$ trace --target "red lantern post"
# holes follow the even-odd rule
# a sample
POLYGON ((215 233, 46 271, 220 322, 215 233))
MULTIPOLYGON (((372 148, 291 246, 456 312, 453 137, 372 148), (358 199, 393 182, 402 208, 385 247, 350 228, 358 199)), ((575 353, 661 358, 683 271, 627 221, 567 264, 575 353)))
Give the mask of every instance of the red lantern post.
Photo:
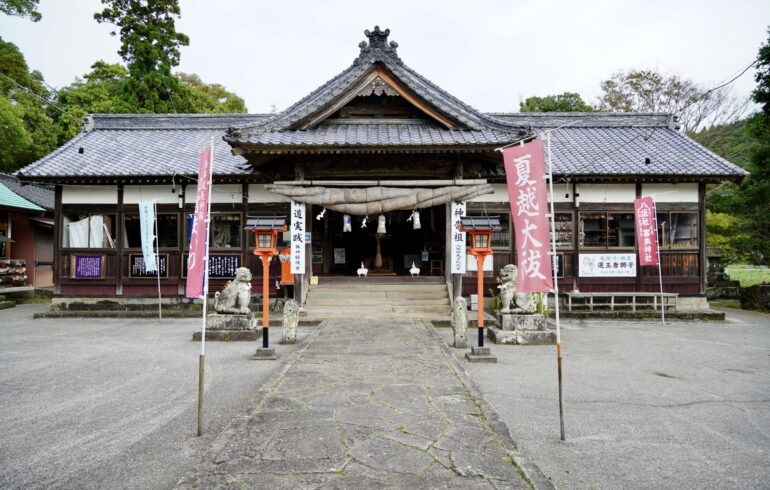
POLYGON ((478 320, 477 318, 478 330, 478 347, 484 347, 484 305, 483 274, 483 265, 486 257, 492 254, 491 237, 492 233, 501 230, 501 228, 498 216, 462 216, 460 231, 470 234, 471 245, 469 254, 476 257, 477 267, 478 320))
POLYGON ((272 257, 278 255, 277 244, 277 233, 286 231, 286 217, 272 217, 256 216, 248 217, 246 229, 252 231, 255 235, 256 247, 252 253, 260 257, 263 268, 262 286, 263 304, 262 350, 258 350, 254 358, 275 358, 274 351, 268 349, 269 341, 269 265, 272 257))

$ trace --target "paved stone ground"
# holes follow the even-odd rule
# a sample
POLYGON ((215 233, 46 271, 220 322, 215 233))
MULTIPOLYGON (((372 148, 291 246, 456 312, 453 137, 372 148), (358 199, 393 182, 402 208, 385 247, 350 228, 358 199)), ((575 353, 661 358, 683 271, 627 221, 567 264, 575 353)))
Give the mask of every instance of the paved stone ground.
MULTIPOLYGON (((770 315, 729 309, 726 322, 667 322, 595 321, 563 321, 564 389, 567 442, 560 441, 555 346, 504 346, 491 344, 492 353, 499 358, 498 364, 463 365, 510 430, 520 450, 562 489, 743 489, 770 488, 770 315)), ((451 339, 451 329, 439 329, 445 341, 451 339)), ((460 358, 464 351, 454 351, 460 358)))
POLYGON ((238 419, 218 438, 206 460, 178 484, 182 488, 269 488, 273 489, 330 488, 551 488, 550 482, 517 452, 505 427, 467 379, 432 327, 405 319, 391 321, 365 320, 337 320, 321 327, 308 346, 296 354, 250 415, 238 419))

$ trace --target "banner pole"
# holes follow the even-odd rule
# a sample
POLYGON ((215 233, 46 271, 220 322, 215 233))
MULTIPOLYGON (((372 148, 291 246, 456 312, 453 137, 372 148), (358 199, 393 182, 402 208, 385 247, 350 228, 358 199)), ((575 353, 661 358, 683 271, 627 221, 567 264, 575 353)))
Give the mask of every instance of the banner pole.
POLYGON ((555 304, 556 340, 557 367, 558 373, 559 416, 560 420, 560 440, 566 441, 563 402, 562 375, 562 361, 560 331, 560 315, 557 262, 555 239, 555 214, 554 203, 553 180, 552 161, 550 131, 545 134, 546 136, 548 167, 548 175, 550 198, 550 208, 551 218, 550 222, 551 230, 552 266, 555 304))
POLYGON ((160 267, 159 244, 158 224, 157 201, 153 199, 154 209, 155 232, 156 254, 157 280, 158 292, 158 308, 159 320, 163 319, 162 318, 161 294, 160 275, 160 267))
POLYGON ((209 240, 210 234, 209 230, 210 222, 211 200, 211 190, 212 184, 214 163, 213 152, 213 136, 210 141, 210 158, 208 188, 208 197, 205 232, 206 236, 205 241, 204 270, 204 277, 202 311, 201 342, 201 352, 199 358, 199 372, 198 403, 197 410, 198 414, 197 427, 197 435, 201 437, 202 433, 204 398, 205 349, 206 320, 207 314, 207 303, 209 284, 209 240))
MULTIPOLYGON (((662 324, 665 325, 665 309, 663 285, 662 276, 662 259, 660 250, 663 244, 661 241, 661 245, 657 247, 659 280, 661 299, 661 314, 662 324)), ((653 214, 655 218, 656 237, 659 230, 659 226, 657 220, 657 214, 656 205, 654 194, 653 196, 653 214)), ((664 232, 662 239, 665 240, 665 234, 664 232)), ((665 221, 663 224, 665 225, 665 221)))

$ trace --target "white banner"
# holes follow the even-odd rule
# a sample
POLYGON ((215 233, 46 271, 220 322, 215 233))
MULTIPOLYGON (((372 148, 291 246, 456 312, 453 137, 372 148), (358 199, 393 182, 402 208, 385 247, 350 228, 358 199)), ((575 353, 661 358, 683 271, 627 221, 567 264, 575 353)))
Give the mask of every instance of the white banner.
POLYGON ((304 203, 292 201, 291 204, 290 230, 291 234, 291 269, 293 274, 305 274, 305 217, 306 212, 304 203))
POLYGON ((451 273, 456 274, 464 274, 466 271, 466 233, 460 231, 461 220, 460 218, 466 214, 466 202, 452 202, 451 213, 451 273))
POLYGON ((629 253, 579 254, 579 277, 636 277, 636 252, 629 253))
POLYGON ((157 271, 156 256, 153 247, 155 236, 155 200, 151 201, 138 201, 140 220, 141 246, 144 259, 145 271, 150 272, 157 271))

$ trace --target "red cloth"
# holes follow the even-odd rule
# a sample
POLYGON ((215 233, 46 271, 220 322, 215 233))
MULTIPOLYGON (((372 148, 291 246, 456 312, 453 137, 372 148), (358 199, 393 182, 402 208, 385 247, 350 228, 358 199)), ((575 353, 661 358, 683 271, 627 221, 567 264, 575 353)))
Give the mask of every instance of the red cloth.
POLYGON ((657 222, 655 204, 651 196, 636 198, 634 201, 636 232, 640 266, 655 265, 659 265, 659 252, 656 226, 657 222))
POLYGON ((208 232, 206 225, 209 208, 208 204, 210 191, 211 153, 211 146, 207 146, 200 156, 197 187, 195 212, 191 235, 186 288, 186 298, 199 298, 203 297, 204 275, 204 261, 207 250, 208 232))

